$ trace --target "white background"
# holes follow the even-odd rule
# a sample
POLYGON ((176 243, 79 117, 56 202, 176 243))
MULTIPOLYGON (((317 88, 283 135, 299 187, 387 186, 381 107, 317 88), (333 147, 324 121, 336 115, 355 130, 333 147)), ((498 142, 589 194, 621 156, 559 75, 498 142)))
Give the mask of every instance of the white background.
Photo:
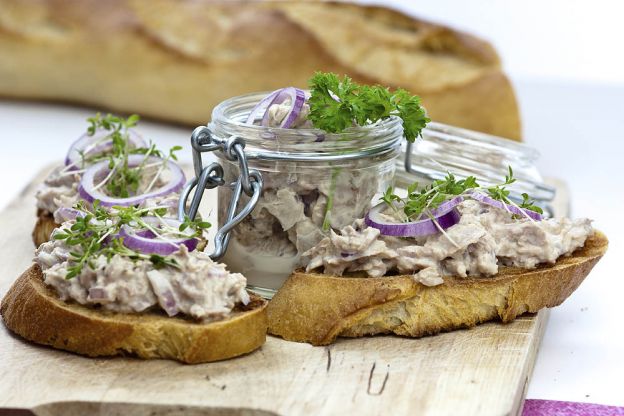
MULTIPOLYGON (((495 44, 516 87, 522 111, 526 142, 542 152, 540 167, 543 174, 565 179, 571 188, 573 215, 594 218, 596 227, 606 232, 611 242, 609 252, 579 289, 560 307, 553 309, 528 393, 528 398, 582 401, 624 406, 624 327, 621 316, 624 286, 623 247, 624 174, 624 55, 621 43, 624 39, 624 3, 616 1, 546 1, 528 0, 517 2, 488 0, 470 1, 399 2, 395 0, 384 3, 478 34, 495 44)), ((60 159, 68 146, 84 129, 84 120, 93 111, 71 107, 6 101, 0 101, 0 190, 0 209, 25 186, 40 167, 60 159)), ((191 130, 143 122, 142 131, 164 147, 187 141, 191 130)), ((187 147, 183 159, 189 160, 187 147)))
POLYGON ((512 1, 488 0, 457 0, 413 1, 387 0, 383 1, 361 1, 370 4, 384 4, 435 22, 448 24, 457 29, 466 31, 486 39, 493 43, 502 57, 504 65, 513 78, 518 80, 531 79, 600 83, 624 85, 624 58, 622 43, 624 39, 624 2, 617 0, 534 0, 512 1))

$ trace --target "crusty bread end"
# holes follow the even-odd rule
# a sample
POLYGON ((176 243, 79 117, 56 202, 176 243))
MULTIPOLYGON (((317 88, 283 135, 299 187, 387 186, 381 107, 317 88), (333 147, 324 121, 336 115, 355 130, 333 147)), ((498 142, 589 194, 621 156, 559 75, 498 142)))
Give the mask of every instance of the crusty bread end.
POLYGON ((316 273, 294 272, 268 305, 269 333, 291 341, 306 342, 316 345, 330 345, 338 336, 353 337, 377 334, 392 333, 403 336, 416 337, 473 326, 491 320, 511 321, 521 314, 559 305, 576 289, 606 251, 609 242, 604 234, 597 232, 586 241, 584 247, 575 251, 571 256, 560 258, 553 266, 541 266, 535 269, 503 268, 493 278, 463 278, 447 277, 442 285, 430 287, 417 283, 408 275, 376 278, 352 277, 334 277, 316 273))
POLYGON ((156 358, 174 359, 191 364, 221 360, 234 357, 254 351, 265 342, 267 326, 266 301, 254 295, 249 305, 236 307, 229 318, 217 322, 203 323, 153 312, 137 314, 114 313, 61 301, 52 290, 45 285, 40 267, 34 264, 20 276, 7 293, 0 306, 0 312, 7 327, 12 331, 33 342, 93 357, 99 356, 132 355, 145 359, 156 358))
POLYGON ((287 86, 307 87, 310 76, 319 70, 351 75, 357 82, 404 88, 421 97, 430 117, 437 121, 520 140, 521 126, 518 104, 510 81, 502 70, 499 58, 492 46, 479 38, 384 7, 347 2, 309 1, 73 0, 0 0, 0 96, 5 97, 73 102, 192 125, 205 124, 212 108, 224 99, 255 91, 268 91, 287 86))
POLYGON ((42 210, 38 210, 37 215, 37 221, 33 230, 32 234, 32 238, 35 245, 37 247, 46 242, 49 241, 52 231, 59 226, 54 220, 53 215, 46 211, 42 210))

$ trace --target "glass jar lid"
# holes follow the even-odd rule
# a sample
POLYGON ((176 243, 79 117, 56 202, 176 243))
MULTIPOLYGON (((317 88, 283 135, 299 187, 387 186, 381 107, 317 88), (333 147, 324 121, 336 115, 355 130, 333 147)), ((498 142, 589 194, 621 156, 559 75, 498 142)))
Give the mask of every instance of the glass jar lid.
POLYGON ((484 185, 493 185, 501 182, 508 173, 509 166, 513 169, 513 175, 518 180, 507 188, 511 191, 510 197, 518 201, 522 201, 521 193, 527 193, 537 201, 545 205, 555 197, 555 189, 545 184, 536 166, 539 153, 536 149, 523 144, 499 137, 434 122, 430 122, 422 132, 422 136, 413 143, 406 144, 403 148, 403 156, 398 161, 402 169, 397 169, 397 179, 400 184, 408 184, 415 181, 428 182, 443 178, 449 171, 459 178, 474 176, 484 185))

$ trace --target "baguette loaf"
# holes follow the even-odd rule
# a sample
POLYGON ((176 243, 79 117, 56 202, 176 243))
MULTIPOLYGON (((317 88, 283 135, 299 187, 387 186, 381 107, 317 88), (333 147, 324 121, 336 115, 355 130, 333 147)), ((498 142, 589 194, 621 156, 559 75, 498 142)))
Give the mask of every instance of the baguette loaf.
POLYGON ((515 139, 520 139, 520 123, 517 104, 511 84, 502 71, 498 56, 490 44, 470 35, 408 16, 388 8, 347 3, 159 0, 0 0, 0 96, 74 102, 194 125, 206 123, 214 106, 225 98, 253 91, 270 90, 290 85, 306 88, 308 78, 318 69, 352 76, 358 82, 405 88, 421 96, 429 114, 434 120, 515 139))
POLYGON ((248 306, 237 306, 232 312, 230 317, 221 321, 203 323, 176 317, 169 317, 160 313, 125 314, 109 312, 59 300, 54 291, 44 284, 42 272, 38 265, 33 265, 20 276, 7 293, 0 306, 0 312, 7 327, 12 331, 33 342, 93 357, 99 356, 134 355, 144 359, 157 358, 173 359, 190 364, 214 361, 235 357, 256 350, 265 342, 267 325, 266 301, 254 295, 248 306))
POLYGON ((530 270, 518 268, 503 268, 493 278, 464 278, 446 277, 443 285, 429 287, 417 283, 409 276, 393 276, 376 278, 336 277, 313 273, 295 272, 272 299, 267 310, 270 334, 277 335, 287 340, 322 345, 331 344, 338 336, 349 337, 391 333, 403 336, 418 337, 461 328, 467 328, 496 318, 508 323, 521 314, 559 305, 575 290, 606 251, 609 242, 604 234, 597 232, 570 256, 560 258, 553 266, 543 266, 530 270))

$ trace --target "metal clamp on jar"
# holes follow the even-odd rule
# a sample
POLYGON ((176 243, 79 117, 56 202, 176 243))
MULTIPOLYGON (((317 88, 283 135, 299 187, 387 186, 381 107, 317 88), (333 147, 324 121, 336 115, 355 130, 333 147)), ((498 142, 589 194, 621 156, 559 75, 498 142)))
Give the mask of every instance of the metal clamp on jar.
POLYGON ((195 177, 188 182, 182 191, 178 207, 179 220, 183 222, 186 215, 193 220, 197 214, 205 189, 211 189, 226 184, 223 167, 216 162, 204 167, 201 153, 219 151, 226 160, 238 163, 240 173, 235 181, 228 185, 232 190, 231 197, 224 220, 220 222, 220 227, 214 239, 215 247, 213 253, 209 256, 214 260, 219 260, 226 252, 230 237, 230 231, 239 223, 248 216, 257 204, 262 191, 263 183, 261 174, 256 170, 249 170, 244 150, 245 144, 243 140, 237 137, 231 137, 227 140, 221 140, 211 136, 208 127, 200 126, 195 129, 191 137, 195 177), (243 208, 237 213, 237 209, 243 192, 248 196, 248 200, 243 208), (194 188, 195 192, 190 202, 188 200, 194 188))

